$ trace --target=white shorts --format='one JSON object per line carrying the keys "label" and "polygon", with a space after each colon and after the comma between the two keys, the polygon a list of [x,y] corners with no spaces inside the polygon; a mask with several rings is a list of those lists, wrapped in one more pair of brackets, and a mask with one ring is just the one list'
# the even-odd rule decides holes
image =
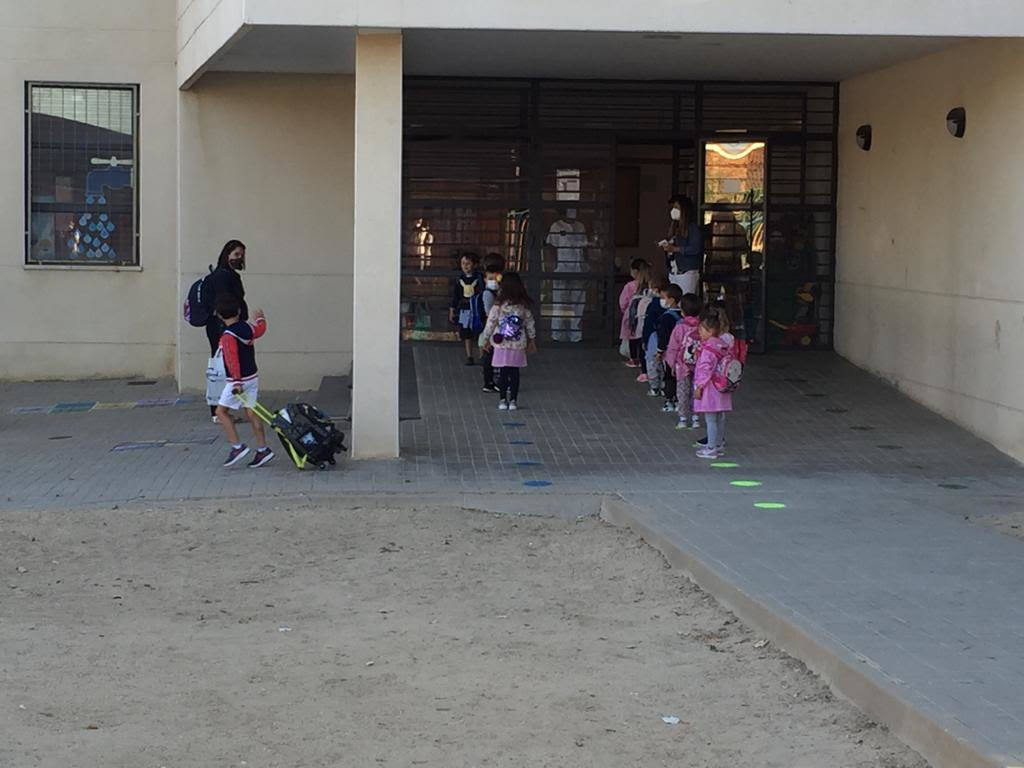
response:
{"label": "white shorts", "polygon": [[253,378],[242,382],[242,392],[241,396],[235,395],[233,391],[236,384],[230,381],[226,382],[225,386],[221,394],[218,404],[227,408],[236,410],[240,410],[244,408],[251,408],[255,403],[258,397],[259,385],[259,380],[257,376]]}

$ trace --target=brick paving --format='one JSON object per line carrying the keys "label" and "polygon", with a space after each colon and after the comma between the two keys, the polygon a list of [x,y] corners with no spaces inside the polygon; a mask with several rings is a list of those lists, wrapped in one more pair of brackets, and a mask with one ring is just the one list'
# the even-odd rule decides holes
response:
{"label": "brick paving", "polygon": [[[520,412],[498,412],[495,396],[480,393],[480,368],[465,368],[455,347],[418,344],[415,353],[420,418],[401,422],[402,459],[342,464],[336,472],[297,472],[282,458],[261,471],[219,469],[225,447],[201,403],[119,410],[11,413],[13,409],[64,402],[124,402],[175,397],[171,381],[136,388],[121,381],[0,385],[0,504],[9,508],[74,508],[87,505],[219,497],[380,492],[524,494],[540,507],[564,513],[574,496],[617,493],[637,506],[646,523],[845,657],[864,664],[874,678],[984,751],[1024,765],[1024,542],[973,522],[975,518],[1001,516],[1024,505],[1024,471],[1001,453],[831,354],[795,353],[753,358],[727,426],[730,468],[714,468],[694,457],[690,442],[701,433],[679,432],[611,351],[569,348],[543,349],[524,372]],[[114,451],[116,445],[168,440],[163,446]],[[267,405],[281,405],[291,394],[268,394]],[[784,509],[756,510],[758,501],[783,503]],[[761,483],[748,489],[729,485],[737,479]]]}

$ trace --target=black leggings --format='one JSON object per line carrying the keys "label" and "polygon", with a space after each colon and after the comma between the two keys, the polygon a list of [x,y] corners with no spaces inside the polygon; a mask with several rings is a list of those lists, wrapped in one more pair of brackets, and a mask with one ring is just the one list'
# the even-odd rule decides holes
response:
{"label": "black leggings", "polygon": [[520,383],[520,369],[517,367],[507,367],[501,367],[498,379],[498,386],[501,398],[511,400],[516,400],[518,396]]}
{"label": "black leggings", "polygon": [[[222,321],[215,315],[211,315],[205,327],[210,347],[210,353],[211,357],[215,355],[219,346],[219,342],[224,328]],[[216,405],[211,405],[210,408],[211,415],[216,415]]]}
{"label": "black leggings", "polygon": [[632,361],[640,361],[644,359],[641,341],[638,337],[637,339],[629,339],[629,356]]}

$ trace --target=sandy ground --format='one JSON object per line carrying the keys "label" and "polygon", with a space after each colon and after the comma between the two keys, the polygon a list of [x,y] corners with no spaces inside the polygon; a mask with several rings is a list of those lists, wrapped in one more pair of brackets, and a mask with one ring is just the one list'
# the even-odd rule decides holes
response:
{"label": "sandy ground", "polygon": [[925,761],[829,691],[798,662],[767,646],[631,534],[590,519],[572,523],[443,509],[383,510],[293,503],[218,505],[0,514],[0,765],[11,768],[161,768],[241,766],[558,766],[779,766],[923,768]]}

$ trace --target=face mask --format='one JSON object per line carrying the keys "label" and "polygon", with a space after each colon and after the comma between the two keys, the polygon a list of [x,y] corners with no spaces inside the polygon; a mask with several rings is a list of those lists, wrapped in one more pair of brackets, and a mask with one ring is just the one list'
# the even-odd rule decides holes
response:
{"label": "face mask", "polygon": [[682,214],[681,209],[677,208],[672,208],[670,211],[670,217],[673,221],[677,221],[681,220]]}
{"label": "face mask", "polygon": [[231,268],[237,271],[244,270],[245,266],[244,259],[230,259],[228,263]]}
{"label": "face mask", "polygon": [[486,282],[486,287],[491,290],[498,290],[498,280],[490,280]]}
{"label": "face mask", "polygon": [[660,304],[663,309],[669,309],[670,305],[668,300],[664,298],[660,298]]}

